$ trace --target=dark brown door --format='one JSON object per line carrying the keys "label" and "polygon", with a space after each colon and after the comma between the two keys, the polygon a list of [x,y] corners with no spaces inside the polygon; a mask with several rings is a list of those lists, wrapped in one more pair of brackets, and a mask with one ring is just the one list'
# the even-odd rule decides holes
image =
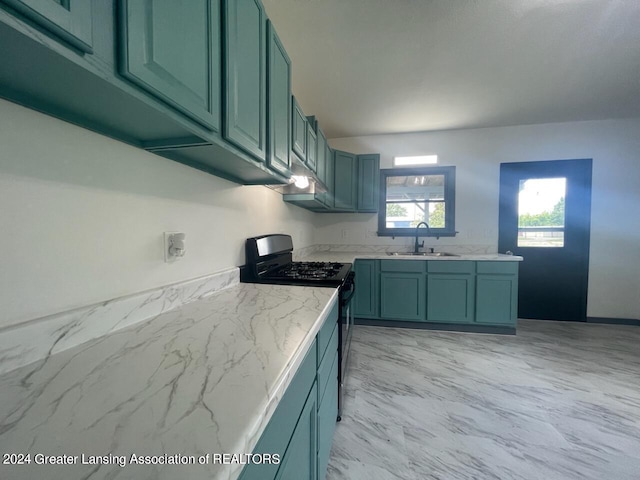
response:
{"label": "dark brown door", "polygon": [[586,321],[590,227],[592,159],[502,163],[500,171],[499,252],[504,253],[510,251],[525,258],[520,265],[518,318],[581,321]]}

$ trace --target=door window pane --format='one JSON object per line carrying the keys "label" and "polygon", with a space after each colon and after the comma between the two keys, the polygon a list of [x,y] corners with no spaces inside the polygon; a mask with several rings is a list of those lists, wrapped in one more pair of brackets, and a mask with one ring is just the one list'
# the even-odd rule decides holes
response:
{"label": "door window pane", "polygon": [[566,178],[537,178],[520,180],[519,187],[518,210],[518,247],[564,247]]}

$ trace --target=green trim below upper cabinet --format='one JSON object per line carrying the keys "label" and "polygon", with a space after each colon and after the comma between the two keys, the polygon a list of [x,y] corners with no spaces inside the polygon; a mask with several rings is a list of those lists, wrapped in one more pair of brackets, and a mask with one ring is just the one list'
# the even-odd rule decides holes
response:
{"label": "green trim below upper cabinet", "polygon": [[[220,131],[221,66],[220,61],[221,36],[219,0],[194,0],[187,3],[155,2],[148,0],[120,0],[119,13],[120,42],[118,67],[121,75],[212,131]],[[188,30],[191,34],[183,35]]]}
{"label": "green trim below upper cabinet", "polygon": [[3,3],[9,6],[27,18],[55,35],[75,48],[85,53],[93,53],[92,0],[66,1],[38,0],[0,0]]}
{"label": "green trim below upper cabinet", "polygon": [[267,25],[268,39],[268,80],[267,84],[268,92],[267,101],[268,131],[268,152],[267,159],[269,167],[286,176],[290,176],[291,152],[290,146],[291,137],[291,62],[271,22],[269,20]]}
{"label": "green trim below upper cabinet", "polygon": [[266,162],[266,16],[260,0],[224,0],[224,16],[223,20],[224,32],[224,88],[225,92],[223,109],[224,113],[223,134],[225,138],[260,161]]}

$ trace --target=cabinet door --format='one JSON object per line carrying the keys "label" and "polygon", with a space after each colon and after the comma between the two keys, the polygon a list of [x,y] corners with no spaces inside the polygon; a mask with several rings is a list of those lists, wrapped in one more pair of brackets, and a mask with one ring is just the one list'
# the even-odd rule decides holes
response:
{"label": "cabinet door", "polygon": [[476,322],[481,324],[516,325],[517,317],[517,275],[482,275],[478,274],[476,280],[477,284],[476,291]]}
{"label": "cabinet door", "polygon": [[314,384],[293,434],[275,480],[298,480],[303,479],[315,480],[317,477],[317,408],[318,404],[317,395],[317,386]]}
{"label": "cabinet door", "polygon": [[355,283],[356,287],[354,301],[354,312],[355,316],[363,318],[378,318],[378,306],[379,300],[377,288],[378,281],[377,264],[377,260],[367,260],[357,259],[354,267],[355,275]]}
{"label": "cabinet door", "polygon": [[268,125],[269,129],[268,162],[269,167],[287,176],[290,174],[291,112],[291,93],[290,76],[291,62],[270,21],[268,25],[269,44],[268,49]]}
{"label": "cabinet door", "polygon": [[57,36],[82,52],[92,53],[92,8],[90,0],[71,1],[67,0],[0,0],[29,19]]}
{"label": "cabinet door", "polygon": [[317,150],[317,136],[309,122],[307,122],[307,166],[314,172],[316,172]]}
{"label": "cabinet door", "polygon": [[219,0],[199,0],[175,2],[154,2],[150,0],[121,0],[119,9],[120,37],[122,44],[119,50],[119,72],[126,78],[209,129],[219,132],[220,124],[220,7]]}
{"label": "cabinet door", "polygon": [[390,320],[424,321],[425,317],[425,275],[414,273],[391,273],[383,272],[380,276],[380,315],[383,319]]}
{"label": "cabinet door", "polygon": [[427,321],[431,322],[446,323],[473,323],[474,315],[474,274],[433,274],[429,273],[427,279]]}
{"label": "cabinet door", "polygon": [[302,110],[295,97],[293,97],[292,104],[292,151],[305,163],[307,159],[307,120]]}
{"label": "cabinet door", "polygon": [[332,369],[330,375],[330,379],[319,405],[318,414],[318,479],[325,479],[337,419],[338,411],[338,366],[339,364],[337,350],[333,357]]}
{"label": "cabinet door", "polygon": [[331,210],[334,208],[334,197],[333,193],[334,185],[334,153],[327,143],[325,156],[326,164],[325,183],[327,190],[324,194],[323,200],[328,209]]}
{"label": "cabinet door", "polygon": [[266,18],[263,6],[259,0],[224,0],[225,8],[224,62],[225,70],[225,94],[223,134],[225,138],[258,160],[265,161],[266,151]]}
{"label": "cabinet door", "polygon": [[358,188],[357,210],[360,212],[377,212],[379,207],[379,179],[380,175],[379,162],[379,154],[358,155]]}
{"label": "cabinet door", "polygon": [[322,130],[318,129],[317,136],[317,152],[316,169],[316,173],[322,182],[326,184],[326,167],[327,143],[326,138]]}
{"label": "cabinet door", "polygon": [[333,187],[334,199],[334,209],[344,211],[355,211],[357,200],[357,159],[355,155],[350,153],[336,150],[334,157],[334,183]]}

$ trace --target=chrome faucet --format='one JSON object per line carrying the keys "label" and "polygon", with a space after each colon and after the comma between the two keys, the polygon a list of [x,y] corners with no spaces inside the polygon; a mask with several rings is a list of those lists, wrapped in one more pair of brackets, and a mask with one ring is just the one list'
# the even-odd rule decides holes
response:
{"label": "chrome faucet", "polygon": [[430,228],[429,226],[425,221],[421,222],[416,226],[415,235],[414,254],[415,254],[419,253],[419,249],[424,247],[424,240],[420,243],[418,242],[419,236],[419,228],[423,225],[426,227],[427,231],[427,237],[430,233]]}

